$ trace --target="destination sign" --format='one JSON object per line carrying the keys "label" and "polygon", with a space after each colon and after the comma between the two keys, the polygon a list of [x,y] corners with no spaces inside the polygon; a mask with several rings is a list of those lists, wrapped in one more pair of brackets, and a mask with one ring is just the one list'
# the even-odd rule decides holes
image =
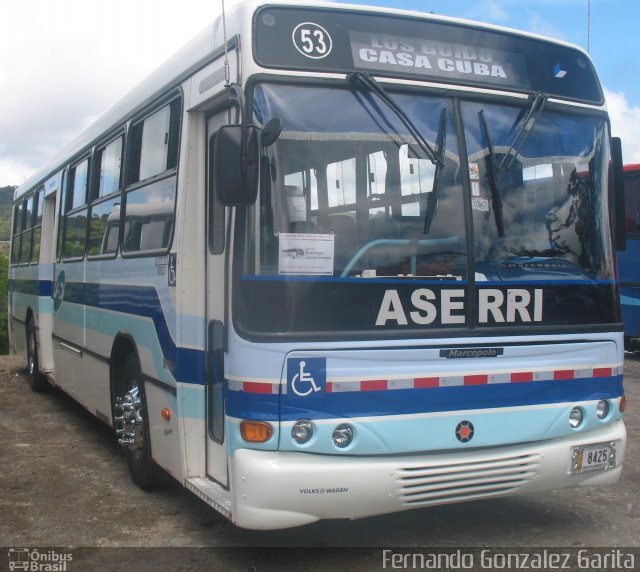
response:
{"label": "destination sign", "polygon": [[254,19],[253,54],[257,64],[268,69],[350,74],[355,71],[368,71],[376,75],[533,93],[540,91],[549,96],[599,104],[604,102],[600,84],[588,56],[577,48],[506,31],[487,29],[459,22],[449,22],[426,15],[414,17],[369,12],[355,9],[309,8],[286,6],[265,6],[257,11]]}
{"label": "destination sign", "polygon": [[402,73],[403,69],[430,77],[443,78],[449,80],[455,79],[462,82],[471,80],[498,84],[530,87],[523,58],[520,54],[506,52],[489,48],[449,42],[372,33],[350,32],[350,38],[354,67]]}

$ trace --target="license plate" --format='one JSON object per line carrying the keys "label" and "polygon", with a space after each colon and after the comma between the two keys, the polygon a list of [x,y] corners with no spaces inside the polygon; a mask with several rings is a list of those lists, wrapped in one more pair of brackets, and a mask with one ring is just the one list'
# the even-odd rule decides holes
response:
{"label": "license plate", "polygon": [[588,471],[601,470],[606,470],[615,467],[616,463],[616,451],[614,441],[607,443],[599,443],[573,447],[571,473],[580,473]]}

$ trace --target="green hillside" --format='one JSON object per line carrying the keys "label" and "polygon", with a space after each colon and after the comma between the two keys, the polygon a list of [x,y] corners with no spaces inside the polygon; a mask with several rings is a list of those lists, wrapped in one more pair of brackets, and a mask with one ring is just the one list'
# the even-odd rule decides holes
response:
{"label": "green hillside", "polygon": [[7,306],[8,240],[10,242],[11,234],[12,210],[13,193],[16,187],[9,186],[0,188],[0,354],[6,354],[8,349],[7,314],[6,310]]}
{"label": "green hillside", "polygon": [[16,187],[10,186],[0,188],[0,241],[9,241],[11,237],[11,226],[12,210],[13,194]]}

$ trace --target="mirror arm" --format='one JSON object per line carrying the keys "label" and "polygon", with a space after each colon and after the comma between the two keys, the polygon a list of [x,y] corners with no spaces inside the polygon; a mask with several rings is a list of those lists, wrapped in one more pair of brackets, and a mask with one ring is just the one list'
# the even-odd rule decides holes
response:
{"label": "mirror arm", "polygon": [[245,125],[246,118],[248,114],[246,107],[246,101],[244,93],[240,85],[235,83],[227,86],[229,100],[237,109],[239,116],[236,116],[236,122]]}

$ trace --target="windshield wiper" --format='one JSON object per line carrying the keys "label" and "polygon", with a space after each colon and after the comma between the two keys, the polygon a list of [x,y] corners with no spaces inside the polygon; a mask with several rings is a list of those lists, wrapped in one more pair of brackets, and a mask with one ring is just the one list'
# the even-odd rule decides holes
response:
{"label": "windshield wiper", "polygon": [[438,165],[441,161],[437,154],[418,130],[410,119],[396,102],[391,97],[386,91],[370,74],[362,72],[353,72],[346,77],[354,83],[358,83],[367,88],[378,96],[398,117],[409,131],[428,158],[434,165]]}
{"label": "windshield wiper", "polygon": [[446,143],[446,109],[442,109],[437,137],[437,151],[434,150],[415,125],[398,104],[370,74],[362,72],[354,72],[347,76],[350,81],[365,87],[373,93],[394,112],[414,138],[420,148],[432,164],[436,166],[431,193],[428,198],[423,229],[423,234],[428,234],[437,206],[439,178],[444,164],[444,155]]}
{"label": "windshield wiper", "polygon": [[532,96],[532,102],[520,123],[521,127],[499,164],[497,164],[495,151],[487,120],[483,109],[479,112],[481,123],[487,142],[488,156],[487,175],[489,183],[497,231],[499,237],[504,237],[504,223],[501,192],[499,184],[498,173],[503,170],[509,170],[518,156],[522,147],[535,126],[536,121],[548,98],[541,91]]}
{"label": "windshield wiper", "polygon": [[[498,170],[509,170],[519,154],[522,147],[533,129],[538,117],[544,106],[548,98],[543,92],[537,92],[532,98],[532,102],[521,123],[520,129],[503,158],[498,166]],[[510,157],[510,154],[515,149],[514,155]]]}
{"label": "windshield wiper", "polygon": [[428,197],[427,202],[423,230],[423,234],[428,234],[436,211],[438,195],[439,180],[444,164],[444,154],[446,143],[446,131],[447,111],[443,108],[441,112],[436,144],[438,148],[438,162],[435,169],[432,190]]}
{"label": "windshield wiper", "polygon": [[499,237],[504,237],[504,224],[502,206],[502,200],[499,185],[498,176],[498,168],[496,164],[494,147],[486,118],[483,109],[479,113],[483,130],[487,141],[488,156],[487,159],[487,173],[492,201],[497,232]]}

